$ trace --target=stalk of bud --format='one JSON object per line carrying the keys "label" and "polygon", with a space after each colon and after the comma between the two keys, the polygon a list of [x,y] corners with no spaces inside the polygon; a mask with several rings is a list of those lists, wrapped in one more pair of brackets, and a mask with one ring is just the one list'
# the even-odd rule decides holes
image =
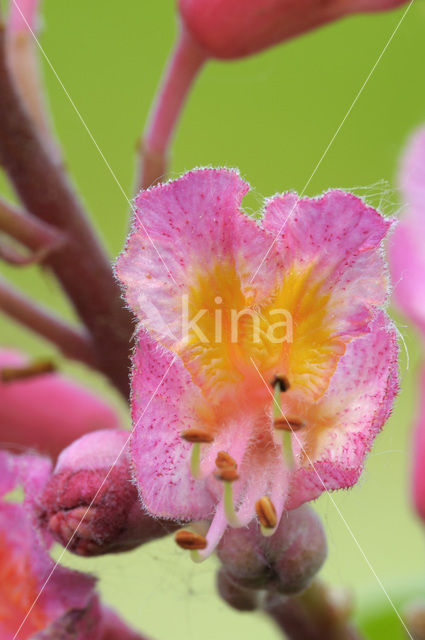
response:
{"label": "stalk of bud", "polygon": [[52,476],[37,501],[37,517],[42,526],[48,530],[57,541],[76,554],[87,556],[130,550],[141,544],[163,536],[177,528],[173,523],[153,518],[145,512],[141,504],[136,486],[132,481],[127,449],[129,433],[121,430],[103,430],[85,435],[62,452]]}

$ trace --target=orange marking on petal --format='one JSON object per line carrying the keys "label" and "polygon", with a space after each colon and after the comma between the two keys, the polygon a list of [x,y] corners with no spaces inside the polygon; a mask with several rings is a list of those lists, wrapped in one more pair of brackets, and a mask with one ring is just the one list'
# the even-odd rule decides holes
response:
{"label": "orange marking on petal", "polygon": [[[0,534],[0,627],[13,636],[22,622],[36,599],[39,591],[39,586],[35,577],[32,572],[30,557],[23,551],[11,544],[4,535]],[[38,601],[32,608],[31,612],[21,630],[19,634],[19,640],[26,640],[39,631],[45,628],[49,621],[46,613]]]}

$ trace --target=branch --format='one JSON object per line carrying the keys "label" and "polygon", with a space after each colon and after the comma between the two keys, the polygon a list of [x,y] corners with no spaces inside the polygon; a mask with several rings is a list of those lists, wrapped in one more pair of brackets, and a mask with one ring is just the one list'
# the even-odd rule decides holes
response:
{"label": "branch", "polygon": [[351,612],[346,599],[344,603],[337,599],[334,592],[319,581],[315,581],[307,590],[296,596],[288,597],[269,593],[265,598],[264,609],[271,617],[289,640],[345,640],[362,640],[362,638],[350,623],[348,619]]}
{"label": "branch", "polygon": [[7,64],[5,45],[5,28],[0,24],[0,161],[26,209],[37,218],[61,231],[68,239],[62,250],[47,256],[46,263],[52,269],[71,301],[78,315],[92,336],[96,357],[100,369],[126,397],[128,393],[129,348],[132,332],[131,314],[123,306],[118,285],[113,276],[111,266],[64,172],[55,163],[43,146],[13,84]]}
{"label": "branch", "polygon": [[57,249],[63,244],[65,240],[64,236],[53,227],[38,220],[33,216],[0,198],[0,231],[7,234],[32,251],[37,253],[46,254],[53,250]]}
{"label": "branch", "polygon": [[37,305],[1,280],[0,281],[0,310],[12,318],[56,345],[66,357],[80,361],[92,367],[96,366],[96,358],[90,336],[82,331],[73,328]]}
{"label": "branch", "polygon": [[166,70],[146,128],[140,148],[140,165],[138,183],[138,189],[146,189],[163,177],[166,172],[168,163],[168,152],[174,130],[175,130],[180,113],[195,78],[207,59],[207,55],[204,51],[182,27],[181,32]]}

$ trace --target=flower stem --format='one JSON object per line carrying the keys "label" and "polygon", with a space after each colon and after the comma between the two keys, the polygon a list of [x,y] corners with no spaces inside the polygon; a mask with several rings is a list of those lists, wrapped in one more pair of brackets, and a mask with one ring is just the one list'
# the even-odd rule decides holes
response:
{"label": "flower stem", "polygon": [[29,249],[34,252],[45,252],[46,254],[50,251],[60,247],[65,242],[65,237],[52,226],[44,223],[26,212],[0,198],[0,231],[5,233],[13,238]]}
{"label": "flower stem", "polygon": [[192,38],[182,27],[151,111],[140,148],[140,165],[138,181],[138,189],[146,189],[163,177],[167,169],[168,159],[168,151],[179,116],[190,89],[198,73],[207,59],[207,54]]}
{"label": "flower stem", "polygon": [[332,590],[320,582],[315,580],[310,587],[298,595],[290,597],[269,593],[264,601],[264,609],[271,617],[289,640],[346,640],[362,640],[362,637],[352,625],[349,620],[351,612],[346,600],[337,598],[332,595]]}
{"label": "flower stem", "polygon": [[65,356],[82,362],[90,366],[96,366],[96,356],[89,335],[83,331],[73,328],[37,305],[1,280],[0,281],[0,310],[12,318],[56,345]]}
{"label": "flower stem", "polygon": [[59,252],[53,252],[45,259],[45,264],[51,268],[71,301],[78,315],[90,333],[94,346],[98,367],[126,397],[128,392],[129,347],[133,331],[131,317],[121,300],[119,287],[113,276],[111,265],[92,227],[63,170],[54,162],[37,133],[15,88],[6,59],[5,30],[0,21],[0,162],[26,209],[43,222],[53,226],[69,240]]}

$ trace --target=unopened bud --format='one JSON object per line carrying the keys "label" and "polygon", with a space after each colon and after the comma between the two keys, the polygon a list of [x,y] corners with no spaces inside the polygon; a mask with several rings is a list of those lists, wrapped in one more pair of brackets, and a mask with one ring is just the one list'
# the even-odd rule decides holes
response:
{"label": "unopened bud", "polygon": [[218,548],[218,555],[229,577],[241,587],[274,591],[284,594],[296,593],[306,588],[326,559],[327,548],[324,530],[318,517],[307,504],[283,515],[275,533],[269,537],[263,536],[258,523],[254,521],[245,529],[228,528]]}
{"label": "unopened bud", "polygon": [[258,595],[254,590],[245,588],[240,586],[234,582],[227,572],[224,567],[221,567],[217,575],[217,589],[222,599],[233,608],[239,611],[252,611],[256,609],[258,605]]}
{"label": "unopened bud", "polygon": [[59,457],[55,470],[37,502],[37,514],[39,522],[50,532],[57,541],[76,554],[88,556],[130,550],[141,544],[163,536],[177,527],[169,522],[153,518],[143,510],[136,486],[132,481],[127,450],[128,432],[119,430],[105,430],[87,434],[65,449]]}

